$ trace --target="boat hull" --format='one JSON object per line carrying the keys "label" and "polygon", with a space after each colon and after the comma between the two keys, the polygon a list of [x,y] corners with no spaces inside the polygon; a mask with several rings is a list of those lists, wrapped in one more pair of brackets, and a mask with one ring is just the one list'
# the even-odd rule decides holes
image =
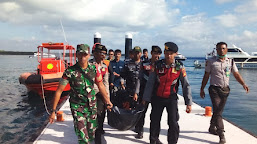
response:
{"label": "boat hull", "polygon": [[235,63],[237,67],[238,68],[251,69],[256,69],[257,67],[257,62],[249,63],[250,62],[245,63],[239,62],[235,62]]}
{"label": "boat hull", "polygon": [[[27,87],[28,91],[28,92],[32,91],[37,93],[40,97],[43,97],[43,92],[44,94],[48,93],[52,93],[56,91],[57,90],[62,73],[50,74],[46,74],[42,75],[33,73],[23,73],[19,78],[19,82]],[[69,84],[65,87],[64,91],[68,91],[70,90],[70,86]]]}

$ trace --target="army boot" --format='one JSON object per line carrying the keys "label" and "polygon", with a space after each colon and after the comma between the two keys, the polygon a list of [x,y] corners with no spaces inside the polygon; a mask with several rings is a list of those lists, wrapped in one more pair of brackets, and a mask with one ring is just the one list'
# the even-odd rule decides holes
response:
{"label": "army boot", "polygon": [[217,135],[218,135],[217,130],[217,129],[214,125],[210,125],[209,130],[208,130],[210,134]]}
{"label": "army boot", "polygon": [[225,144],[226,142],[225,137],[223,132],[219,134],[219,138],[220,138],[219,144]]}

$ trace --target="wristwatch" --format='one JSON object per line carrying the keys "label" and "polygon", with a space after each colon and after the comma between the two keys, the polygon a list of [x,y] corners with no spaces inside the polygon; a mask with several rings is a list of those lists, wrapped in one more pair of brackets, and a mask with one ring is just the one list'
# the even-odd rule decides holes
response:
{"label": "wristwatch", "polygon": [[54,112],[56,115],[57,111],[56,109],[51,109],[51,113],[52,113]]}

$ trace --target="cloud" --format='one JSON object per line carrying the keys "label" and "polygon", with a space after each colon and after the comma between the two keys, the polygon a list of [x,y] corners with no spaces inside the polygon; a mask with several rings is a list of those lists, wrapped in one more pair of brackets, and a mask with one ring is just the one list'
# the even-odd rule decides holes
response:
{"label": "cloud", "polygon": [[182,17],[179,24],[171,28],[171,32],[177,35],[176,36],[176,37],[189,41],[198,41],[200,37],[204,37],[204,35],[205,35],[211,31],[206,24],[207,19],[205,18],[204,13],[198,13],[200,14],[192,15],[187,15]]}
{"label": "cloud", "polygon": [[[214,17],[214,19],[218,20],[217,24],[219,23],[225,27],[230,28],[240,26],[252,26],[256,25],[257,19],[256,15],[257,11],[257,1],[255,0],[247,0],[245,1],[238,1],[234,7],[230,8],[230,10],[226,10],[221,14],[217,16]],[[222,2],[229,2],[225,0],[223,1],[219,1]]]}
{"label": "cloud", "polygon": [[166,28],[161,28],[157,31],[159,32],[155,37],[154,35],[154,40],[159,42],[158,44],[162,47],[164,43],[168,41],[172,41],[176,43],[179,47],[179,52],[186,55],[187,56],[204,56],[207,51],[208,53],[210,49],[212,49],[214,39],[213,36],[215,33],[213,30],[213,26],[211,22],[208,19],[205,13],[197,13],[199,14],[191,15],[186,15],[177,20],[177,24],[171,24]]}
{"label": "cloud", "polygon": [[222,4],[235,1],[236,0],[214,0],[217,2],[215,3]]}
{"label": "cloud", "polygon": [[228,35],[228,39],[229,43],[227,43],[231,46],[233,44],[234,44],[239,47],[244,48],[242,49],[248,52],[252,52],[257,51],[257,45],[256,41],[257,37],[257,32],[253,32],[248,30],[245,30],[241,33],[232,35]]}
{"label": "cloud", "polygon": [[38,0],[20,0],[22,1],[8,2],[2,2],[0,5],[2,11],[0,17],[0,21],[6,21],[17,24],[31,24],[29,25],[44,23],[53,24],[53,22],[57,21],[61,18],[73,23],[80,22],[92,24],[96,24],[96,26],[104,26],[108,25],[112,27],[143,27],[147,28],[166,23],[168,18],[165,2],[164,0],[144,0],[140,1],[134,0],[130,0],[130,2],[117,0],[112,0],[108,1],[104,0],[80,0],[76,1],[70,0],[58,0],[54,1],[50,0],[46,0],[42,1]]}
{"label": "cloud", "polygon": [[[145,32],[153,29],[157,29],[170,23],[174,23],[175,20],[180,11],[176,8],[168,9],[165,0],[130,0],[129,2],[125,0],[112,0],[108,1],[104,0],[80,0],[76,1],[70,0],[58,0],[54,1],[50,0],[46,0],[42,1],[38,0],[21,0],[12,2],[4,1],[0,2],[0,7],[2,10],[0,16],[0,21],[18,26],[29,27],[34,27],[29,31],[36,31],[26,38],[34,37],[38,40],[54,41],[63,40],[63,35],[59,20],[61,18],[63,23],[68,42],[75,44],[83,42],[91,44],[93,34],[97,31],[102,34],[102,41],[106,43],[111,47],[115,47],[119,48],[124,46],[124,34],[129,31],[134,34],[135,38],[143,36],[153,39],[151,32]],[[169,4],[169,6],[176,5],[174,4]],[[15,37],[20,37],[23,35],[19,35]],[[150,36],[146,36],[147,33]],[[117,39],[117,41],[113,40]]]}
{"label": "cloud", "polygon": [[[43,42],[64,42],[64,38],[60,22],[61,17],[68,43],[74,46],[80,43],[86,43],[93,46],[93,36],[95,32],[100,32],[102,36],[102,43],[106,45],[108,49],[121,49],[124,53],[125,41],[125,33],[130,31],[133,35],[133,46],[138,45],[143,48],[150,50],[152,45],[159,45],[162,49],[164,43],[171,40],[179,45],[179,52],[188,56],[202,56],[213,48],[213,44],[219,41],[225,41],[229,43],[239,43],[246,47],[254,46],[255,41],[251,42],[250,38],[256,38],[257,17],[255,15],[257,12],[257,2],[253,0],[239,1],[234,0],[230,5],[223,4],[233,0],[216,0],[215,2],[219,4],[216,8],[213,4],[215,10],[219,7],[219,11],[214,13],[201,7],[204,3],[200,6],[184,0],[110,0],[79,0],[75,1],[71,0],[46,0],[42,1],[38,0],[24,0],[14,1],[2,0],[0,3],[0,26],[7,29],[2,31],[2,35],[0,41],[2,45],[1,49],[16,50],[35,51],[36,47]],[[198,7],[193,10],[188,10],[188,7]],[[249,46],[246,45],[249,41]]]}
{"label": "cloud", "polygon": [[249,0],[239,5],[234,8],[234,12],[237,14],[240,19],[240,23],[244,24],[246,23],[250,23],[255,24],[257,21],[256,12],[257,14],[257,1],[255,0]]}
{"label": "cloud", "polygon": [[225,15],[216,16],[215,19],[217,19],[220,24],[226,27],[234,27],[238,25],[239,25],[239,21],[237,17],[238,16],[236,16],[232,14],[223,14]]}
{"label": "cloud", "polygon": [[11,22],[15,22],[15,19],[12,18],[13,15],[17,15],[18,14],[20,10],[20,6],[18,5],[14,2],[3,2],[5,3],[1,3],[0,6],[1,11],[0,15],[1,21],[6,22],[10,21]]}

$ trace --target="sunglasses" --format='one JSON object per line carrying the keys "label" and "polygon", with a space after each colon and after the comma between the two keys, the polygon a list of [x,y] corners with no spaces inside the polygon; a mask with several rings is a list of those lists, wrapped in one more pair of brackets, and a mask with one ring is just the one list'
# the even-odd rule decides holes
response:
{"label": "sunglasses", "polygon": [[99,52],[99,54],[104,55],[108,54],[104,52]]}

